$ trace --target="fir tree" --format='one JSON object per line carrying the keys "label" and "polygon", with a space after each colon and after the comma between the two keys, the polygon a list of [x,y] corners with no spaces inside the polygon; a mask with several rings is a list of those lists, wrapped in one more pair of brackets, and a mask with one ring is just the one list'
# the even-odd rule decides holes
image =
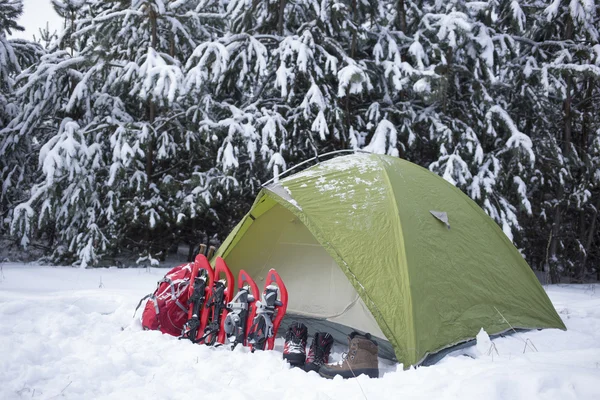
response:
{"label": "fir tree", "polygon": [[[8,192],[17,188],[15,177],[19,175],[21,204],[14,208],[13,230],[24,242],[45,232],[57,259],[74,260],[85,266],[126,251],[141,261],[153,263],[181,241],[190,245],[190,258],[199,241],[218,244],[239,219],[265,181],[304,160],[334,149],[359,149],[402,157],[432,170],[473,198],[502,228],[535,269],[546,265],[555,281],[561,273],[581,280],[600,256],[597,252],[600,173],[600,122],[597,116],[600,58],[597,27],[598,6],[591,1],[555,1],[543,6],[511,0],[429,2],[418,0],[236,1],[164,1],[160,0],[110,1],[53,0],[58,13],[65,19],[65,29],[48,53],[14,80],[19,69],[11,68],[15,112],[4,119],[4,152],[14,158],[2,166]],[[31,188],[30,196],[23,197],[25,187]]]}
{"label": "fir tree", "polygon": [[55,225],[56,241],[53,259],[77,260],[83,266],[96,264],[103,255],[115,255],[125,249],[135,250],[150,262],[165,255],[171,245],[178,242],[178,231],[191,221],[211,213],[210,206],[236,187],[236,178],[225,176],[213,163],[216,150],[211,137],[198,134],[197,120],[200,107],[185,89],[183,65],[198,42],[211,33],[192,2],[135,1],[130,5],[118,2],[55,2],[56,10],[69,21],[55,47],[27,76],[27,84],[20,89],[25,111],[11,122],[12,135],[32,135],[35,130],[46,127],[39,158],[43,176],[33,188],[31,198],[14,209],[13,230],[26,240],[35,230],[34,220],[39,230],[45,223]]}
{"label": "fir tree", "polygon": [[549,272],[552,282],[558,282],[560,272],[579,279],[585,275],[585,261],[595,229],[597,209],[593,202],[595,192],[598,196],[598,185],[595,176],[598,166],[595,162],[596,144],[600,120],[590,107],[598,93],[598,83],[600,79],[600,55],[595,49],[600,45],[597,24],[599,7],[594,1],[580,1],[566,2],[557,0],[531,17],[533,21],[529,41],[523,40],[531,55],[527,60],[525,73],[540,84],[536,102],[542,103],[532,128],[537,130],[537,150],[542,161],[536,170],[536,188],[539,208],[538,213],[544,218],[535,225],[544,226],[543,235],[538,234],[540,242],[545,245],[544,259],[540,261]]}
{"label": "fir tree", "polygon": [[7,35],[24,29],[15,22],[23,12],[23,5],[21,0],[0,0],[0,182],[2,182],[0,196],[0,233],[7,231],[11,221],[11,215],[13,207],[24,198],[24,194],[29,178],[25,167],[31,163],[32,153],[36,145],[30,141],[20,141],[16,138],[8,135],[5,127],[20,113],[20,104],[15,98],[16,77],[24,69],[33,63],[41,56],[42,51],[39,46],[26,40],[18,39],[8,39]]}

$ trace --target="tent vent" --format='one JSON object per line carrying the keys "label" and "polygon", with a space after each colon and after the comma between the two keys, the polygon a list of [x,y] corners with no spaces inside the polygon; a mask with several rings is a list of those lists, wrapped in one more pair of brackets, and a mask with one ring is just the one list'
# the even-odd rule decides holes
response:
{"label": "tent vent", "polygon": [[430,210],[430,212],[433,216],[446,225],[449,230],[450,228],[448,217],[446,212],[445,212]]}

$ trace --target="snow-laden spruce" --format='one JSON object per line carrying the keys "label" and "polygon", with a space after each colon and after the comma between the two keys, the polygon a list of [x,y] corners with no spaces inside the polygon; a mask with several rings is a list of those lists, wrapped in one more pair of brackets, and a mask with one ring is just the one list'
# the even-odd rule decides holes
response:
{"label": "snow-laden spruce", "polygon": [[34,143],[19,140],[19,137],[9,136],[4,128],[21,113],[21,103],[15,95],[15,91],[18,85],[17,78],[20,73],[33,63],[44,53],[39,45],[23,39],[8,39],[11,34],[24,29],[15,22],[23,12],[23,0],[0,0],[0,180],[1,184],[0,197],[0,236],[8,232],[13,209],[16,204],[26,197],[27,190],[32,180],[27,168],[28,161],[36,147]]}
{"label": "snow-laden spruce", "polygon": [[42,237],[56,257],[90,266],[124,251],[134,260],[161,260],[169,249],[181,242],[194,246],[210,239],[217,245],[248,208],[261,183],[315,154],[340,149],[361,149],[403,157],[432,170],[470,195],[523,251],[531,265],[572,275],[585,276],[588,256],[596,261],[600,255],[594,251],[600,195],[600,118],[598,114],[600,47],[596,24],[599,6],[592,1],[554,2],[535,9],[518,0],[471,2],[456,0],[445,2],[379,0],[373,2],[337,1],[186,1],[138,0],[131,2],[52,0],[66,22],[65,30],[46,56],[21,72],[14,84],[17,105],[2,132],[3,155],[12,159],[3,169],[3,193],[13,193],[2,217],[21,243]]}

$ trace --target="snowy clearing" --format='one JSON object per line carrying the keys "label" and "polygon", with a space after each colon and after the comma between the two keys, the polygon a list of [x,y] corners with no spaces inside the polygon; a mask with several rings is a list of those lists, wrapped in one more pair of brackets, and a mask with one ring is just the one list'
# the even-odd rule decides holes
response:
{"label": "snowy clearing", "polygon": [[57,268],[4,263],[0,272],[0,399],[36,398],[101,399],[175,399],[196,398],[219,399],[432,399],[600,399],[600,285],[564,285],[547,287],[549,295],[569,331],[549,330],[528,332],[493,340],[491,345],[483,340],[477,345],[451,354],[434,366],[405,370],[400,366],[384,368],[379,379],[369,379],[363,376],[345,381],[341,379],[325,380],[316,374],[290,368],[283,360],[279,351],[250,353],[243,347],[234,351],[197,345],[155,332],[142,331],[138,318],[132,319],[133,310],[142,296],[154,289],[157,280],[164,275],[166,269],[96,269],[86,270],[63,267]]}

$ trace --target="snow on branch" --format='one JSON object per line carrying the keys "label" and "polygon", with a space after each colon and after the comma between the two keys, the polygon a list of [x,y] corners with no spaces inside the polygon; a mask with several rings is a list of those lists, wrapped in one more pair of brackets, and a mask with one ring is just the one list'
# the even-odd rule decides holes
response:
{"label": "snow on branch", "polygon": [[379,123],[369,145],[365,146],[363,150],[378,154],[386,154],[397,157],[399,154],[397,147],[397,131],[394,125],[388,119],[382,119]]}
{"label": "snow on branch", "polygon": [[338,73],[338,82],[339,80],[338,93],[338,97],[344,97],[349,94],[359,94],[363,92],[363,86],[368,90],[372,90],[373,88],[368,76],[361,68],[356,65],[351,64],[341,69]]}
{"label": "snow on branch", "polygon": [[145,61],[140,67],[140,76],[144,79],[140,93],[141,98],[147,98],[150,94],[156,99],[172,103],[175,101],[175,97],[179,90],[184,78],[183,74],[179,66],[167,63],[165,59],[160,53],[156,52],[153,48],[149,47]]}
{"label": "snow on branch", "polygon": [[457,40],[459,32],[469,32],[472,30],[472,26],[467,15],[461,12],[453,11],[447,14],[425,14],[422,19],[423,23],[430,28],[438,27],[438,31],[437,36],[440,41],[447,41],[448,45],[453,48],[457,48]]}
{"label": "snow on branch", "polygon": [[257,119],[257,124],[258,126],[262,125],[261,134],[261,155],[265,158],[272,155],[272,151],[269,147],[269,143],[273,148],[279,148],[277,133],[281,136],[281,142],[283,143],[287,135],[286,122],[282,115],[276,112],[264,112],[266,114]]}
{"label": "snow on branch", "polygon": [[560,72],[567,71],[576,74],[580,74],[590,76],[592,76],[596,78],[600,78],[600,67],[590,64],[584,64],[562,63],[551,64],[546,64],[543,68],[543,70],[556,70]]}
{"label": "snow on branch", "polygon": [[329,134],[329,130],[325,116],[322,110],[321,109],[318,113],[311,126],[311,131],[319,133],[319,136],[322,141],[326,140],[326,136]]}
{"label": "snow on branch", "polygon": [[504,109],[498,105],[494,105],[489,110],[485,116],[490,124],[494,114],[498,116],[509,130],[511,134],[510,138],[506,142],[506,147],[509,148],[521,149],[527,153],[532,165],[535,161],[535,155],[533,151],[533,144],[530,137],[520,131],[515,124],[512,119]]}
{"label": "snow on branch", "polygon": [[512,0],[510,6],[510,7],[512,11],[512,19],[516,22],[518,27],[519,27],[519,31],[523,31],[526,23],[526,17],[518,1],[516,0]]}
{"label": "snow on branch", "polygon": [[425,66],[425,62],[428,62],[426,54],[423,47],[419,41],[419,33],[415,34],[415,39],[408,49],[409,54],[411,54],[415,60],[417,64],[419,70],[424,70]]}
{"label": "snow on branch", "polygon": [[219,150],[218,155],[218,161],[222,164],[225,171],[234,167],[236,168],[240,166],[236,156],[237,151],[232,144],[230,140],[227,140],[224,146]]}
{"label": "snow on branch", "polygon": [[34,215],[34,212],[29,201],[16,206],[13,213],[13,218],[11,224],[11,234],[21,236],[20,244],[23,248],[27,248],[30,241],[29,236],[31,233],[31,227],[30,222]]}
{"label": "snow on branch", "polygon": [[49,187],[53,184],[55,177],[61,176],[66,171],[68,172],[69,180],[73,180],[82,170],[81,162],[82,156],[85,156],[87,147],[85,139],[79,130],[79,125],[69,118],[65,118],[61,124],[58,134],[52,138],[41,148],[39,156],[39,163],[46,178],[46,183]]}
{"label": "snow on branch", "polygon": [[463,185],[467,184],[467,180],[472,177],[471,173],[467,164],[459,154],[451,154],[449,155],[443,156],[437,161],[431,164],[430,169],[431,170],[445,164],[442,177],[445,180],[455,186],[459,183]]}
{"label": "snow on branch", "polygon": [[521,200],[521,202],[525,209],[528,215],[532,215],[532,211],[531,204],[528,199],[527,196],[527,187],[524,181],[518,176],[514,176],[513,178],[513,182],[517,185],[517,191]]}
{"label": "snow on branch", "polygon": [[485,62],[487,67],[492,68],[494,65],[494,45],[492,40],[488,32],[488,28],[484,26],[479,26],[479,33],[475,39],[477,42],[482,47],[481,56]]}
{"label": "snow on branch", "polygon": [[226,47],[222,44],[218,42],[207,42],[199,45],[188,60],[185,67],[188,72],[185,84],[188,90],[192,88],[201,89],[206,83],[216,83],[220,81],[228,69],[230,54]]}
{"label": "snow on branch", "polygon": [[322,71],[316,65],[314,58],[314,50],[315,46],[313,37],[309,30],[306,30],[301,37],[295,36],[289,36],[283,39],[274,53],[275,55],[279,55],[281,60],[290,61],[290,64],[296,66],[300,72],[307,73],[311,73],[310,69],[314,69],[318,76],[322,75]]}
{"label": "snow on branch", "polygon": [[284,159],[280,153],[278,152],[277,152],[272,155],[267,167],[268,169],[272,168],[273,170],[274,182],[279,182],[280,166],[285,172],[286,166],[286,164]]}
{"label": "snow on branch", "polygon": [[283,60],[276,72],[276,76],[275,87],[281,87],[281,97],[286,98],[288,94],[288,80],[293,80],[294,77],[293,68],[288,68]]}
{"label": "snow on branch", "polygon": [[304,97],[303,101],[300,106],[304,111],[305,116],[308,116],[310,109],[310,105],[316,105],[318,109],[322,111],[326,108],[326,104],[322,93],[318,85],[313,80],[312,84],[310,88]]}

